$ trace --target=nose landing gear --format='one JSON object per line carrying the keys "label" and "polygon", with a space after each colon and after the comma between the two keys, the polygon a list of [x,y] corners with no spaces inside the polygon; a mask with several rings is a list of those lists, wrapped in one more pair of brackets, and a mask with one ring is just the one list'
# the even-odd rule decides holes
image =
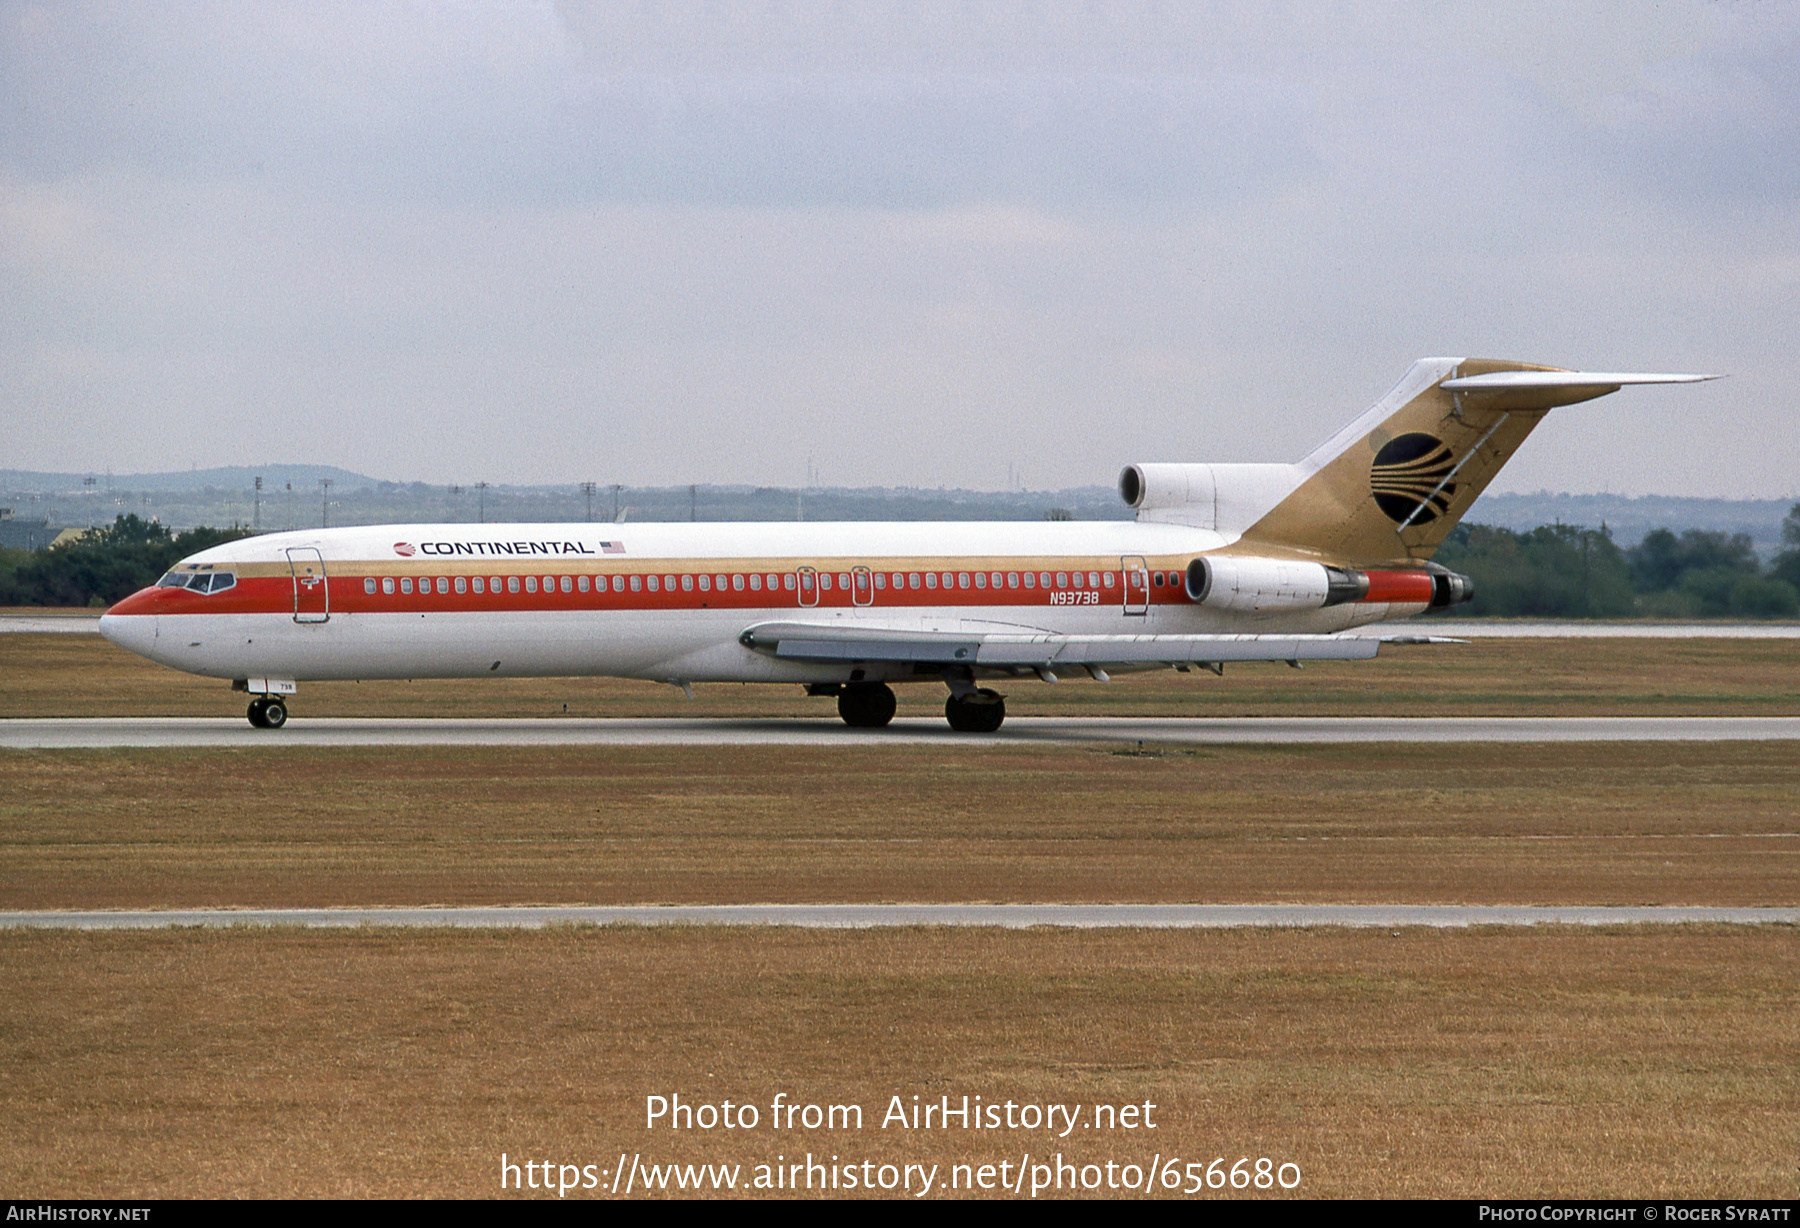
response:
{"label": "nose landing gear", "polygon": [[284,702],[278,697],[258,697],[249,704],[247,715],[250,724],[256,728],[278,729],[285,725],[288,718],[288,713]]}

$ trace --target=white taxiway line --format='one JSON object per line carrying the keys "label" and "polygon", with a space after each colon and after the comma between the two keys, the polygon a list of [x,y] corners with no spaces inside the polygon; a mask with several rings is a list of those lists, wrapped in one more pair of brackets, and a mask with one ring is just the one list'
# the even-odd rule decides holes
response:
{"label": "white taxiway line", "polygon": [[556,925],[616,925],[779,926],[834,929],[902,927],[1082,928],[1463,927],[1481,926],[1699,924],[1800,924],[1800,908],[1666,906],[1260,905],[1071,905],[865,904],[861,905],[736,905],[698,906],[244,909],[137,911],[0,912],[0,927],[98,930],[191,927],[252,927],[539,928]]}
{"label": "white taxiway line", "polygon": [[1704,717],[1148,718],[1014,717],[992,735],[956,733],[936,718],[907,718],[879,730],[855,730],[834,719],[730,718],[506,719],[438,719],[295,718],[279,731],[256,730],[239,718],[0,719],[0,749],[47,749],[198,747],[680,745],[959,746],[1095,743],[1164,745],[1227,744],[1759,741],[1800,741],[1800,716],[1781,717]]}
{"label": "white taxiway line", "polygon": [[99,634],[99,615],[0,615],[0,634],[9,632],[34,634],[55,633],[82,633]]}

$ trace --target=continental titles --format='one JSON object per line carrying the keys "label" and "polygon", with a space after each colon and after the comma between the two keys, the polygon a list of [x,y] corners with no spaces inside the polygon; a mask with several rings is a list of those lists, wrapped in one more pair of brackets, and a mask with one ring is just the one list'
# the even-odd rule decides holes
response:
{"label": "continental titles", "polygon": [[583,543],[571,541],[492,541],[470,542],[425,542],[420,544],[419,551],[423,555],[444,556],[466,555],[471,556],[594,556],[600,552]]}

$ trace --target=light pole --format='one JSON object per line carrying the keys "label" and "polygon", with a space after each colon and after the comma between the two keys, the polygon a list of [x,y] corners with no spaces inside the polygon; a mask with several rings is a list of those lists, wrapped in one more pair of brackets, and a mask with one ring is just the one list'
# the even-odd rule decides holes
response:
{"label": "light pole", "polygon": [[474,484],[478,492],[478,522],[485,523],[485,492],[490,484],[482,480]]}
{"label": "light pole", "polygon": [[585,481],[580,483],[580,487],[586,498],[586,518],[588,522],[592,522],[592,501],[598,485],[592,481]]}
{"label": "light pole", "polygon": [[328,527],[329,489],[333,484],[333,480],[328,478],[320,478],[319,483],[322,493],[321,528]]}

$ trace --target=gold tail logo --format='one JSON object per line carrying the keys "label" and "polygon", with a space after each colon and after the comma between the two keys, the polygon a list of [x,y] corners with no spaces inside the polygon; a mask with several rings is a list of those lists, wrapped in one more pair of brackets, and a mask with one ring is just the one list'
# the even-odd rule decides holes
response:
{"label": "gold tail logo", "polygon": [[1456,483],[1447,480],[1456,467],[1452,448],[1433,435],[1415,432],[1398,436],[1381,447],[1371,468],[1370,482],[1374,498],[1383,513],[1396,523],[1426,524],[1447,511],[1456,493]]}

